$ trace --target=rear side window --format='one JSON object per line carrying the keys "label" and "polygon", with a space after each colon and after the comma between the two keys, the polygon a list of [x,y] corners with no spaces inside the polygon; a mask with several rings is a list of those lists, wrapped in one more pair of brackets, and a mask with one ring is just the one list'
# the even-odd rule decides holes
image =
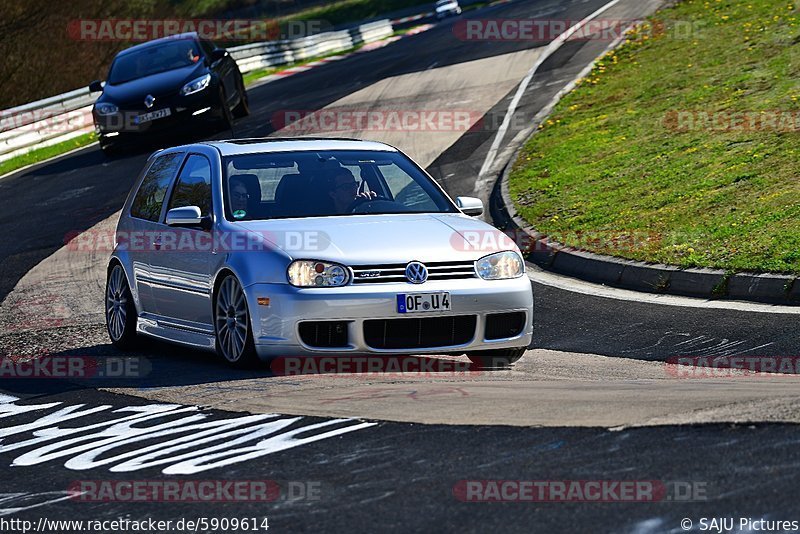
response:
{"label": "rear side window", "polygon": [[174,176],[181,161],[182,153],[172,153],[158,157],[150,167],[133,201],[131,208],[131,216],[155,222],[159,220],[162,207],[166,193],[171,181]]}
{"label": "rear side window", "polygon": [[179,207],[198,206],[205,217],[211,215],[212,196],[211,185],[211,166],[209,160],[202,155],[190,154],[187,159],[181,171],[169,204],[168,210]]}

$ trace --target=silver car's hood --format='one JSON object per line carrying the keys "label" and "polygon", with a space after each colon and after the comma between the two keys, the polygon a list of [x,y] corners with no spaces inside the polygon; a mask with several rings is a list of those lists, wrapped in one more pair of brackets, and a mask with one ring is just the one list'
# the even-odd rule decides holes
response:
{"label": "silver car's hood", "polygon": [[[459,214],[393,214],[389,215],[367,215],[238,222],[249,231],[259,233],[284,251],[294,259],[313,259],[328,260],[350,265],[360,265],[394,263],[404,263],[414,260],[426,262],[473,260],[495,251],[499,230],[479,220]],[[507,241],[500,247],[506,250],[516,248]]]}

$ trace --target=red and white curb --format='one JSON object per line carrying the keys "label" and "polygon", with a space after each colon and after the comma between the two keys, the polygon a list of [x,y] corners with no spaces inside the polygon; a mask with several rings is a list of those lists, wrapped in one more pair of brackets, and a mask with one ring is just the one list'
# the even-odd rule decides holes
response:
{"label": "red and white curb", "polygon": [[391,22],[392,26],[405,23],[410,22],[424,18],[430,17],[436,14],[433,12],[428,12],[415,15],[392,20]]}
{"label": "red and white curb", "polygon": [[[435,12],[427,12],[414,15],[391,20],[392,26],[405,23],[430,17],[437,15]],[[497,1],[490,2],[487,7],[508,3],[515,0],[495,0]]]}

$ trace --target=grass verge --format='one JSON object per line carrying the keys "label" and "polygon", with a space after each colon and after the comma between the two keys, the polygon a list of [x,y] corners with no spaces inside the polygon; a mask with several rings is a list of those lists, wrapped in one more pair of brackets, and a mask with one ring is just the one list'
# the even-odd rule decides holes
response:
{"label": "grass verge", "polygon": [[4,175],[29,165],[37,163],[68,152],[75,149],[94,143],[97,138],[95,133],[88,133],[51,146],[35,149],[23,154],[8,159],[0,163],[0,178]]}
{"label": "grass verge", "polygon": [[797,36],[800,14],[793,2],[773,0],[684,0],[636,29],[620,48],[602,58],[574,91],[564,97],[537,133],[527,141],[511,171],[509,189],[519,214],[535,228],[560,243],[604,254],[687,267],[710,267],[736,271],[800,273],[800,167],[798,137],[800,126],[800,40]]}

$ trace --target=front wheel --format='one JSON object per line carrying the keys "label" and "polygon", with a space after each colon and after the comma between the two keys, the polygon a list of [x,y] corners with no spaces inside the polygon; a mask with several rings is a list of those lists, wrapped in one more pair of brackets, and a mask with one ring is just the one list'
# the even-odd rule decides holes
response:
{"label": "front wheel", "polygon": [[228,275],[223,279],[215,296],[214,310],[214,321],[216,336],[216,352],[230,364],[237,367],[249,367],[255,365],[258,361],[254,346],[246,297],[237,279],[233,275]]}
{"label": "front wheel", "polygon": [[483,368],[507,368],[518,361],[526,351],[526,347],[519,347],[515,348],[489,350],[467,353],[468,358],[474,363]]}
{"label": "front wheel", "polygon": [[220,120],[219,124],[221,130],[232,130],[234,121],[233,114],[227,101],[226,95],[223,89],[221,87],[219,92]]}
{"label": "front wheel", "polygon": [[240,81],[238,88],[240,95],[240,100],[237,106],[233,109],[233,115],[237,118],[247,117],[250,113],[249,102],[248,97],[243,81]]}
{"label": "front wheel", "polygon": [[107,329],[113,346],[121,350],[129,350],[135,346],[136,338],[137,312],[124,270],[120,264],[115,264],[108,274],[106,288],[105,309]]}
{"label": "front wheel", "polygon": [[102,152],[108,158],[113,158],[121,154],[120,148],[116,145],[108,142],[104,142],[101,140],[99,144]]}

